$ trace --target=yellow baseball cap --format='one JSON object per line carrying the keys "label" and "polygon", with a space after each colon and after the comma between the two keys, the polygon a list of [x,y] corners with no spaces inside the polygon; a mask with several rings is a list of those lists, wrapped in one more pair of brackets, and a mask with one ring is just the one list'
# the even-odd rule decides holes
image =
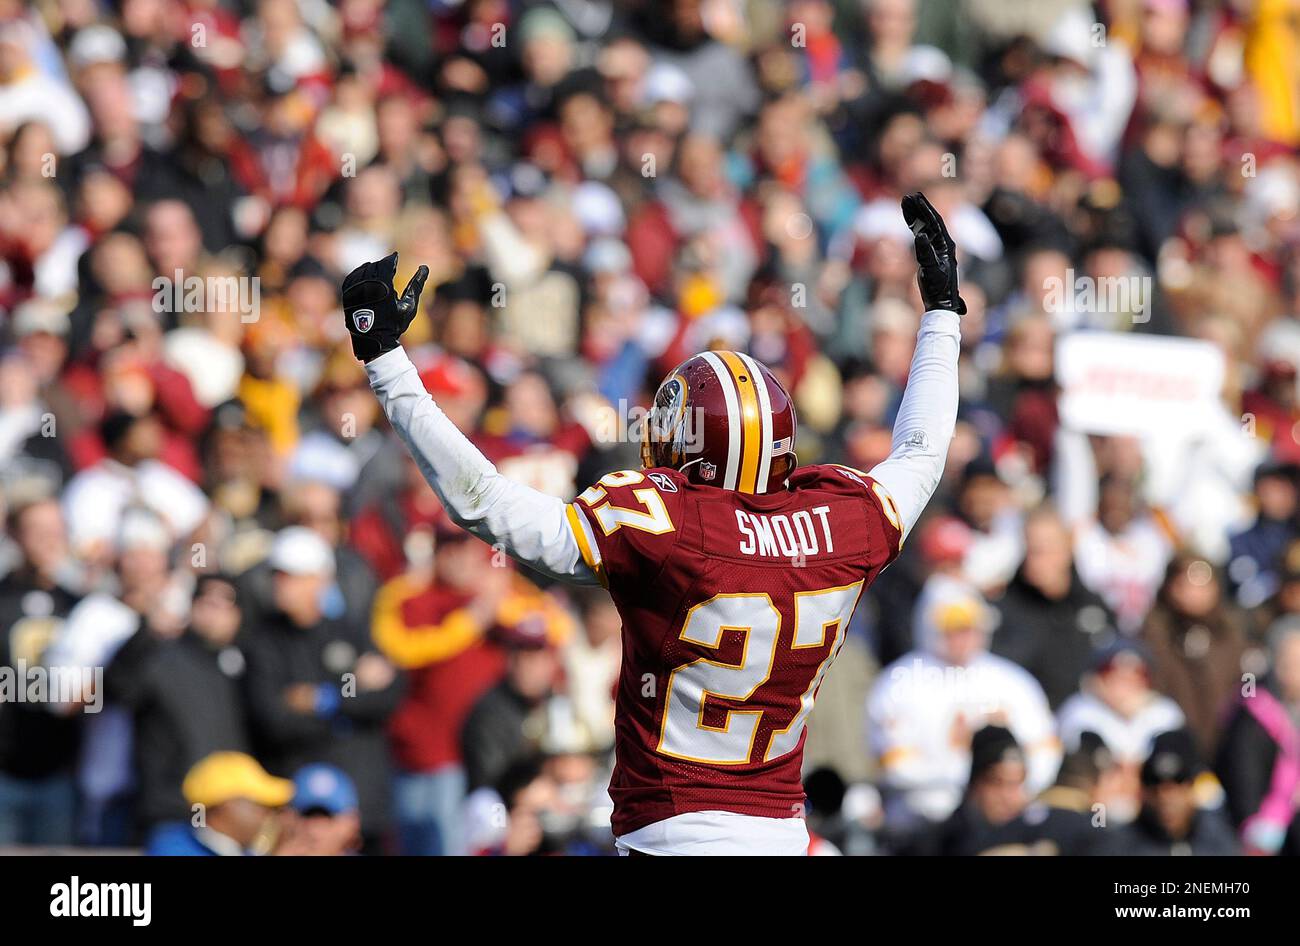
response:
{"label": "yellow baseball cap", "polygon": [[272,776],[252,757],[241,752],[225,751],[210,754],[194,765],[187,774],[182,785],[182,792],[188,803],[213,807],[238,798],[243,798],[268,807],[277,808],[288,804],[294,795],[294,784],[289,780]]}
{"label": "yellow baseball cap", "polygon": [[973,598],[960,598],[942,604],[934,610],[934,621],[939,631],[945,634],[982,627],[986,624],[984,610],[979,602]]}

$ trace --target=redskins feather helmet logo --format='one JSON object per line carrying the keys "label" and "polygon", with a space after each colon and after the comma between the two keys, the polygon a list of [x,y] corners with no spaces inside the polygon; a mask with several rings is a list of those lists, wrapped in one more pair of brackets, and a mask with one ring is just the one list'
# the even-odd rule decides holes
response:
{"label": "redskins feather helmet logo", "polygon": [[366,308],[362,308],[357,310],[353,315],[353,320],[356,330],[361,333],[366,333],[370,330],[374,323],[374,313],[372,309]]}

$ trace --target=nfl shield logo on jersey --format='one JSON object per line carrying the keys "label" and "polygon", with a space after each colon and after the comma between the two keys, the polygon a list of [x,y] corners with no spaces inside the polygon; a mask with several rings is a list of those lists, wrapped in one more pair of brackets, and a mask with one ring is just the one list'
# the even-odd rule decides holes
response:
{"label": "nfl shield logo on jersey", "polygon": [[717,469],[716,465],[707,461],[700,463],[700,476],[703,481],[713,481],[716,477],[717,473]]}
{"label": "nfl shield logo on jersey", "polygon": [[372,309],[366,308],[356,310],[353,316],[354,325],[357,331],[363,333],[367,333],[374,323],[374,313]]}

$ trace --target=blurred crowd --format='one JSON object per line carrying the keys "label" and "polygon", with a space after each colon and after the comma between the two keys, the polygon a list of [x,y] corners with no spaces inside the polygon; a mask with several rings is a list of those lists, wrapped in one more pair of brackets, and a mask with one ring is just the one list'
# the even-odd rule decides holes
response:
{"label": "blurred crowd", "polygon": [[[608,779],[621,622],[605,593],[553,587],[452,526],[387,425],[347,344],[336,287],[353,266],[400,251],[399,286],[425,263],[431,290],[404,341],[430,393],[506,475],[563,497],[639,460],[630,418],[670,367],[706,347],[746,349],[773,369],[797,400],[800,460],[869,468],[885,456],[921,313],[901,194],[922,189],[945,216],[962,256],[961,410],[943,484],[897,561],[868,592],[812,718],[805,760],[813,853],[1300,853],[1300,48],[1298,0],[190,0],[0,0],[0,845],[141,847],[161,853],[610,853]],[[1072,428],[1061,421],[1057,341],[1080,332],[1189,337],[1224,362],[1222,393],[1189,439],[1167,440]],[[1143,288],[1121,305],[1051,291],[1114,278]]]}

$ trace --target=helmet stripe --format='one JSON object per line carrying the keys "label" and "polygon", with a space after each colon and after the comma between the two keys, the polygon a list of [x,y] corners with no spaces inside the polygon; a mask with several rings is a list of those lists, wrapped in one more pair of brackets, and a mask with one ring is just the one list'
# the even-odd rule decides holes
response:
{"label": "helmet stripe", "polygon": [[762,440],[762,415],[757,392],[758,380],[737,353],[730,351],[717,352],[733,375],[738,393],[743,431],[739,477],[737,488],[740,492],[757,493]]}
{"label": "helmet stripe", "polygon": [[765,376],[756,360],[748,354],[739,353],[742,360],[747,364],[754,379],[760,408],[761,423],[760,460],[757,483],[757,491],[766,492],[770,474],[774,440],[773,419],[770,395]]}
{"label": "helmet stripe", "polygon": [[736,489],[738,473],[740,449],[741,426],[737,387],[734,380],[720,358],[713,351],[707,351],[700,354],[713,369],[719,381],[728,413],[728,455],[722,485],[726,489]]}

